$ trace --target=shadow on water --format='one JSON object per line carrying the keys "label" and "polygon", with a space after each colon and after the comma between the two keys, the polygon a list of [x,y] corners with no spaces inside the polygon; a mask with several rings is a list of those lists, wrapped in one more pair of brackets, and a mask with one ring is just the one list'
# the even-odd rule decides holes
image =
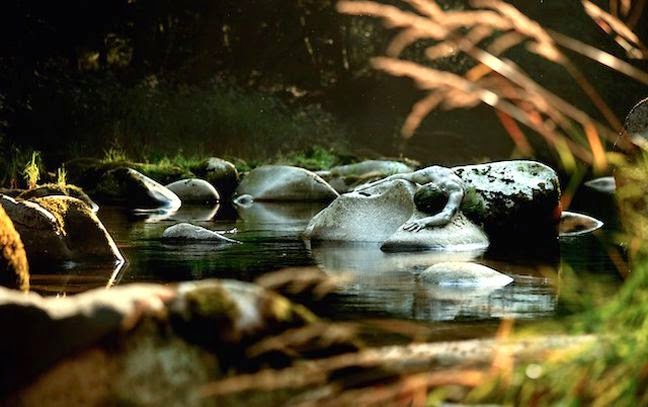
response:
{"label": "shadow on water", "polygon": [[[283,204],[255,203],[251,207],[221,212],[219,207],[183,207],[176,213],[136,216],[118,208],[102,207],[99,215],[129,262],[120,270],[84,264],[69,264],[63,267],[34,270],[33,286],[36,291],[50,295],[80,292],[92,288],[106,286],[111,279],[116,284],[135,282],[172,282],[210,278],[230,278],[251,281],[264,273],[287,267],[318,267],[328,275],[353,277],[340,286],[321,308],[324,315],[337,320],[361,320],[369,318],[391,318],[432,324],[439,332],[439,339],[452,339],[492,334],[500,318],[531,320],[550,318],[556,315],[561,287],[561,271],[566,267],[578,274],[590,276],[605,275],[604,283],[613,288],[620,284],[614,265],[607,256],[607,240],[602,238],[602,233],[567,239],[549,248],[532,247],[491,252],[445,252],[383,253],[376,244],[311,244],[300,237],[310,219],[324,207],[320,204]],[[514,282],[506,287],[491,289],[469,288],[442,288],[425,284],[417,276],[430,265],[446,261],[471,261],[486,265],[513,278]],[[217,231],[237,230],[233,237],[244,244],[215,245],[211,243],[170,244],[160,239],[165,228],[181,222],[188,222]]]}

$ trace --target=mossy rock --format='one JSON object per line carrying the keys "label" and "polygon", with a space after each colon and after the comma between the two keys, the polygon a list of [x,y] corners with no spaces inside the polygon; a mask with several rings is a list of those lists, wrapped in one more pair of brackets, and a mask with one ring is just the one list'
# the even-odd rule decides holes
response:
{"label": "mossy rock", "polygon": [[229,199],[234,193],[239,183],[239,174],[235,165],[228,161],[212,156],[190,170],[197,176],[207,181],[215,187],[223,199]]}
{"label": "mossy rock", "polygon": [[51,183],[53,184],[45,184],[25,191],[20,194],[18,198],[26,200],[34,198],[40,198],[59,195],[72,197],[80,200],[85,203],[96,212],[98,210],[98,206],[92,200],[80,187],[69,184],[63,185]]}
{"label": "mossy rock", "polygon": [[26,255],[22,241],[11,220],[8,216],[4,209],[0,205],[0,247],[2,251],[2,256],[0,259],[0,285],[25,291],[29,291],[29,269]]}
{"label": "mossy rock", "polygon": [[167,188],[146,176],[133,169],[125,167],[121,167],[106,172],[99,180],[94,190],[94,196],[101,202],[125,206],[130,208],[148,210],[174,210],[179,208],[181,204],[180,199],[171,191]]}

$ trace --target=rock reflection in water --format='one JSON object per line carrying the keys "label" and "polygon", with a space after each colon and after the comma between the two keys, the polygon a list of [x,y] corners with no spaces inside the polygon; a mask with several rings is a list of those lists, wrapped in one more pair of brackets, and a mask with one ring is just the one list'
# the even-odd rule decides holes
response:
{"label": "rock reflection in water", "polygon": [[270,225],[285,231],[302,231],[313,216],[326,207],[327,203],[287,203],[255,202],[247,207],[240,206],[236,207],[239,216],[243,224],[241,229],[260,228],[266,228]]}
{"label": "rock reflection in water", "polygon": [[[399,318],[442,321],[461,319],[516,318],[537,318],[551,315],[555,309],[556,299],[551,276],[557,273],[557,265],[505,265],[482,259],[483,251],[469,252],[442,252],[436,251],[401,253],[383,253],[377,244],[328,244],[314,244],[310,249],[315,262],[326,272],[333,275],[344,275],[352,279],[338,290],[350,312],[369,313]],[[469,287],[447,287],[431,286],[418,281],[418,275],[431,265],[448,261],[475,261],[489,266],[514,278],[515,282],[507,287],[499,288]],[[551,270],[546,276],[542,270]]]}

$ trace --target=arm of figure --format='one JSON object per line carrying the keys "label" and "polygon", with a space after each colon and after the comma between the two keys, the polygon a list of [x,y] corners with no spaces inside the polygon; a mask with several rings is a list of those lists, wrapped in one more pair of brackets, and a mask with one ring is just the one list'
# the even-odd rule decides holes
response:
{"label": "arm of figure", "polygon": [[403,226],[403,230],[411,232],[417,232],[426,228],[429,227],[443,226],[449,223],[453,216],[458,212],[462,202],[464,194],[464,191],[460,184],[454,184],[454,182],[450,188],[448,201],[445,207],[437,214],[414,221],[408,222]]}

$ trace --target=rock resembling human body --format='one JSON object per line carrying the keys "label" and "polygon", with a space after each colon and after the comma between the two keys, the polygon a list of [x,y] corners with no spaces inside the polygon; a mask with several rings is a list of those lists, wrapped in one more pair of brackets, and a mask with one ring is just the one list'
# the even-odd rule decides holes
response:
{"label": "rock resembling human body", "polygon": [[331,201],[340,196],[329,184],[316,174],[302,168],[280,165],[268,165],[255,168],[244,177],[236,191],[236,195],[250,195],[256,201]]}
{"label": "rock resembling human body", "polygon": [[472,188],[483,200],[483,210],[465,214],[474,222],[481,225],[492,241],[512,242],[524,235],[540,239],[549,239],[558,237],[558,225],[560,217],[560,189],[558,177],[554,170],[547,166],[538,162],[522,161],[504,161],[485,164],[454,167],[453,171],[461,178],[466,188]]}
{"label": "rock resembling human body", "polygon": [[177,195],[162,185],[140,173],[130,168],[122,167],[107,172],[103,175],[95,189],[96,198],[103,202],[121,205],[131,208],[141,210],[161,210],[170,211],[177,210],[181,205],[181,201]]}
{"label": "rock resembling human body", "polygon": [[0,205],[0,248],[1,252],[0,263],[0,285],[25,291],[29,291],[29,272],[26,254],[24,248],[22,241],[11,220],[7,215],[4,209]]}
{"label": "rock resembling human body", "polygon": [[49,196],[68,196],[79,199],[88,205],[95,213],[99,210],[99,206],[80,188],[74,185],[44,184],[46,185],[40,185],[33,189],[26,190],[17,196],[19,199],[28,200],[34,198],[41,198]]}
{"label": "rock resembling human body", "polygon": [[211,157],[192,169],[192,172],[197,176],[207,181],[216,188],[220,195],[224,199],[228,199],[234,194],[239,182],[239,174],[235,165],[228,161],[215,157]]}
{"label": "rock resembling human body", "polygon": [[1,204],[14,224],[22,239],[30,264],[51,261],[83,260],[114,262],[122,263],[124,259],[113,240],[99,219],[85,203],[75,198],[64,196],[53,196],[24,201],[17,201],[11,198],[2,196],[0,200]]}
{"label": "rock resembling human body", "polygon": [[445,262],[438,263],[426,269],[420,276],[420,280],[426,283],[441,286],[455,287],[459,286],[464,287],[503,287],[514,281],[511,277],[479,264],[470,262]]}
{"label": "rock resembling human body", "polygon": [[166,240],[185,241],[206,241],[220,243],[241,243],[241,242],[228,238],[218,233],[205,228],[186,223],[180,223],[166,229],[163,233],[162,238]]}
{"label": "rock resembling human body", "polygon": [[[0,367],[0,392],[8,396],[9,405],[49,405],[48,401],[57,400],[62,405],[201,405],[205,400],[198,392],[204,385],[234,371],[242,371],[261,365],[275,366],[281,351],[273,347],[255,346],[265,339],[292,329],[308,328],[318,321],[309,311],[279,295],[252,284],[230,280],[209,280],[171,286],[136,284],[117,287],[110,290],[94,290],[80,295],[63,298],[43,298],[36,294],[23,295],[0,288],[0,320],[14,321],[15,335],[5,335],[1,341],[0,355],[4,363]],[[319,345],[295,338],[283,343],[286,358],[308,357]],[[336,338],[337,343],[347,341],[353,346],[348,338]],[[34,363],[23,363],[27,358]],[[267,353],[275,357],[268,360]]]}
{"label": "rock resembling human body", "polygon": [[380,160],[368,160],[357,163],[334,167],[329,171],[322,172],[323,178],[335,189],[340,193],[345,193],[362,184],[396,174],[414,172],[413,168],[405,164],[398,161]]}
{"label": "rock resembling human body", "polygon": [[218,203],[220,200],[220,196],[215,187],[205,180],[193,178],[195,179],[186,179],[177,181],[165,186],[167,188],[178,196],[183,203],[202,204]]}

